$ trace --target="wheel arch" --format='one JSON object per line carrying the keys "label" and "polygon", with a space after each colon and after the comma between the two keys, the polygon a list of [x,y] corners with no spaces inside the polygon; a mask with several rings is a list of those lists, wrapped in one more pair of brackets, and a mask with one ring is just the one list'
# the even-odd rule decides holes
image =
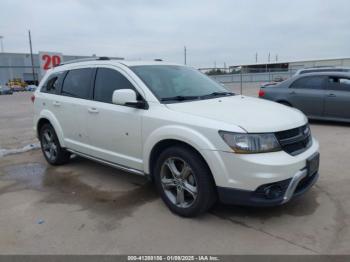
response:
{"label": "wheel arch", "polygon": [[41,128],[45,123],[49,123],[54,129],[55,131],[61,146],[64,147],[64,138],[62,129],[56,117],[50,112],[46,110],[42,112],[39,117],[36,124],[36,132],[38,139],[40,134],[39,133]]}
{"label": "wheel arch", "polygon": [[186,148],[196,153],[203,161],[210,171],[212,177],[215,184],[215,179],[213,175],[210,167],[203,154],[197,149],[192,145],[188,143],[181,140],[169,138],[170,139],[164,139],[157,142],[153,147],[150,153],[148,160],[148,168],[149,172],[148,173],[152,180],[153,178],[153,171],[155,167],[157,159],[162,152],[166,149],[173,146],[181,146]]}

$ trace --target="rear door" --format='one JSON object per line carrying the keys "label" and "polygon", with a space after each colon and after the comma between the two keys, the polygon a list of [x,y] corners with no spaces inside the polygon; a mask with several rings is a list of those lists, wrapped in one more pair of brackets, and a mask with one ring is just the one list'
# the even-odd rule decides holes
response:
{"label": "rear door", "polygon": [[99,67],[96,72],[94,89],[93,94],[93,100],[85,110],[87,117],[87,121],[89,140],[91,147],[92,155],[99,158],[124,166],[139,170],[143,170],[142,151],[142,117],[144,113],[144,109],[140,109],[128,106],[112,104],[112,95],[115,90],[120,89],[132,89],[138,93],[131,79],[121,69],[120,71],[115,68]]}
{"label": "rear door", "polygon": [[53,102],[54,106],[56,110],[59,122],[62,128],[65,144],[67,147],[83,153],[88,153],[88,141],[86,121],[86,111],[85,109],[91,100],[92,93],[92,79],[94,68],[80,68],[78,69],[73,69],[68,71],[63,81],[62,87],[60,92],[61,96],[57,97]]}
{"label": "rear door", "polygon": [[327,78],[326,76],[304,76],[294,81],[290,86],[287,94],[288,98],[287,100],[291,103],[293,107],[297,108],[304,112],[307,115],[311,117],[319,117],[323,115],[324,107],[325,89],[325,85]]}
{"label": "rear door", "polygon": [[325,117],[333,118],[337,118],[350,120],[350,77],[330,76],[327,83],[325,101]]}
{"label": "rear door", "polygon": [[57,114],[60,112],[57,112],[57,108],[54,101],[55,101],[60,98],[59,97],[59,92],[65,73],[63,70],[62,72],[54,73],[48,77],[48,78],[41,88],[39,92],[46,94],[44,95],[39,98],[43,100],[42,103],[39,103],[39,106],[48,110],[53,113],[53,114],[57,119]]}

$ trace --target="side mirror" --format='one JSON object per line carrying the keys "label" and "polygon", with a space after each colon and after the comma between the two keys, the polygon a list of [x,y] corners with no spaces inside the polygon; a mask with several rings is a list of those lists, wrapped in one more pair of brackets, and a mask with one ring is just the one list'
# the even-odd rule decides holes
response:
{"label": "side mirror", "polygon": [[112,100],[113,104],[120,105],[131,106],[137,108],[146,109],[147,107],[147,105],[145,101],[138,101],[137,99],[137,95],[135,91],[131,89],[121,89],[113,91]]}

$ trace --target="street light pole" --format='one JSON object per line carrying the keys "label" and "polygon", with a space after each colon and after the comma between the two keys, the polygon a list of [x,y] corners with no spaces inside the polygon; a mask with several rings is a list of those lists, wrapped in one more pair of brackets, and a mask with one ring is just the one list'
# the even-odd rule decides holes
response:
{"label": "street light pole", "polygon": [[187,62],[187,50],[185,45],[184,47],[184,63],[186,66]]}

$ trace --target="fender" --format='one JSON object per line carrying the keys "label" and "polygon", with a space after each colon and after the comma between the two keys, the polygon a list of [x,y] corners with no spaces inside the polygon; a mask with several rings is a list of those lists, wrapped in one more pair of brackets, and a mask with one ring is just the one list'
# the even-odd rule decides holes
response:
{"label": "fender", "polygon": [[[203,150],[215,150],[214,146],[207,138],[197,131],[188,127],[176,125],[167,125],[169,126],[164,126],[154,130],[154,131],[147,136],[147,140],[144,143],[143,152],[144,168],[144,172],[148,174],[150,173],[150,166],[149,161],[152,150],[156,144],[164,140],[170,139],[174,140],[178,140],[187,144],[188,144],[194,148],[199,152]],[[203,159],[206,157],[202,155]]]}
{"label": "fender", "polygon": [[54,129],[58,138],[61,147],[65,147],[63,131],[57,119],[54,115],[53,113],[46,109],[45,109],[41,111],[36,123],[36,127],[41,119],[46,119],[50,122]]}

